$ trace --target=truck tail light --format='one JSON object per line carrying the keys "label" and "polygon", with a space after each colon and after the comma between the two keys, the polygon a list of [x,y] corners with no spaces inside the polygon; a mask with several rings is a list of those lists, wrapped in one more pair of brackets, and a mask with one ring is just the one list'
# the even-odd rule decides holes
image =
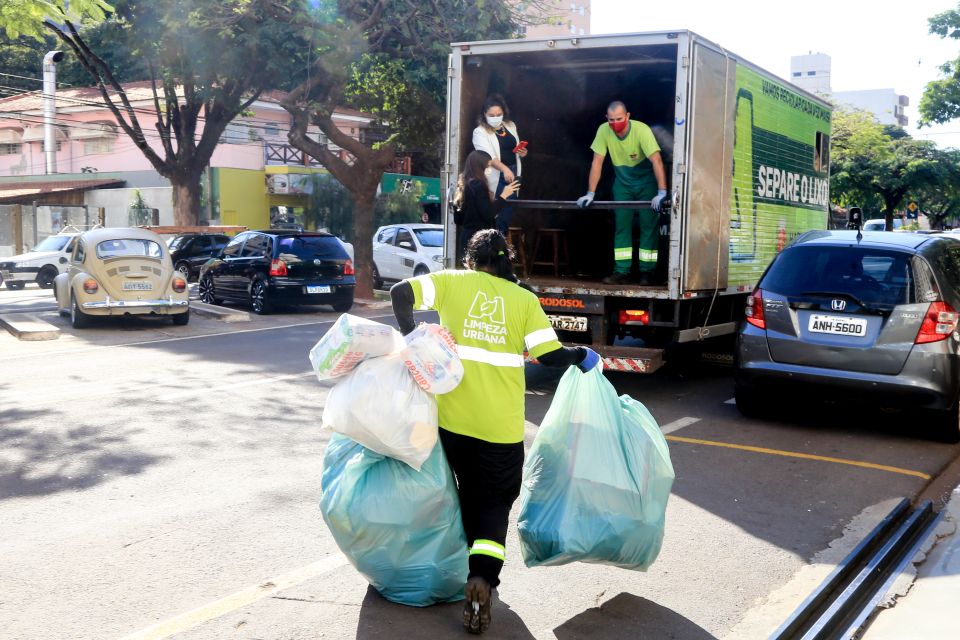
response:
{"label": "truck tail light", "polygon": [[94,294],[98,292],[99,286],[97,281],[93,278],[89,278],[83,281],[83,290],[88,294]]}
{"label": "truck tail light", "polygon": [[765,329],[766,327],[763,304],[762,289],[757,289],[749,296],[745,310],[746,321],[750,324],[761,329]]}
{"label": "truck tail light", "polygon": [[343,273],[345,275],[355,275],[355,270],[354,265],[352,260],[348,259],[344,264]]}
{"label": "truck tail light", "polygon": [[173,279],[172,286],[173,290],[178,293],[181,293],[186,290],[187,286],[186,282],[183,278],[177,277]]}
{"label": "truck tail light", "polygon": [[650,317],[648,312],[644,310],[620,310],[619,313],[618,323],[621,325],[648,325],[650,321]]}
{"label": "truck tail light", "polygon": [[938,301],[931,303],[924,318],[922,325],[915,340],[915,344],[922,344],[941,341],[949,337],[957,328],[960,317],[955,309],[946,302]]}
{"label": "truck tail light", "polygon": [[269,273],[270,276],[288,276],[288,271],[286,263],[280,259],[273,259],[270,266]]}

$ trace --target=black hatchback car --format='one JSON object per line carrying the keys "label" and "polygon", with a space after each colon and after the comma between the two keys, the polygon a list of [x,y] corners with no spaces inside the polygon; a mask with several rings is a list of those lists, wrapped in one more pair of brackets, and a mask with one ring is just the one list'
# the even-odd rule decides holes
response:
{"label": "black hatchback car", "polygon": [[854,231],[816,231],[802,235],[774,259],[747,302],[746,319],[739,332],[735,357],[736,405],[744,415],[766,413],[773,407],[783,407],[787,398],[802,404],[826,397],[847,402],[861,400],[875,406],[927,411],[938,436],[947,441],[960,441],[960,315],[960,241],[943,236],[888,232],[864,232],[860,238]]}
{"label": "black hatchback car", "polygon": [[180,271],[183,278],[189,281],[195,279],[198,275],[202,266],[212,257],[216,256],[229,243],[229,237],[221,234],[205,234],[196,233],[176,235],[168,243],[168,248],[176,270]]}
{"label": "black hatchback car", "polygon": [[352,307],[356,280],[353,264],[344,245],[335,235],[319,232],[300,232],[292,230],[271,229],[243,232],[232,239],[218,256],[208,261],[200,270],[199,295],[202,302],[217,305],[223,300],[248,301],[257,314],[269,313],[277,305],[332,305],[336,311],[345,312]]}

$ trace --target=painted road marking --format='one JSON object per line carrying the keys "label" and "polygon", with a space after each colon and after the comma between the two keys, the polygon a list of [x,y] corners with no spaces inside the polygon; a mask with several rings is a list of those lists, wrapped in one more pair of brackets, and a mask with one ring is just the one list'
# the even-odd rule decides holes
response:
{"label": "painted road marking", "polygon": [[667,440],[692,444],[699,444],[768,454],[827,462],[885,471],[899,474],[913,476],[928,480],[932,477],[922,472],[885,465],[853,460],[795,452],[786,451],[746,445],[735,444],[690,438],[679,436],[666,436]]}
{"label": "painted road marking", "polygon": [[281,590],[295,586],[305,581],[333,571],[349,564],[344,555],[336,553],[321,560],[243,590],[151,626],[126,636],[121,640],[159,640],[188,630],[265,598]]}
{"label": "painted road marking", "polygon": [[668,434],[700,421],[700,418],[690,417],[683,417],[662,426],[661,430],[663,434]]}

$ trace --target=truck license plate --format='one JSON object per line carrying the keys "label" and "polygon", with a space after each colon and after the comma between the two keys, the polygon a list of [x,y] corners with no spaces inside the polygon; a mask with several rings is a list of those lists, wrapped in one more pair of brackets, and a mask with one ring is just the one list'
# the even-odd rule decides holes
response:
{"label": "truck license plate", "polygon": [[549,315],[548,317],[553,328],[557,330],[580,332],[586,332],[588,329],[588,318],[577,316],[559,316]]}
{"label": "truck license plate", "polygon": [[327,285],[307,285],[306,288],[306,294],[314,294],[331,293],[331,287]]}
{"label": "truck license plate", "polygon": [[808,330],[811,332],[860,337],[866,335],[867,323],[866,319],[840,316],[816,314],[812,314],[809,319]]}
{"label": "truck license plate", "polygon": [[152,290],[152,283],[148,282],[130,281],[123,281],[123,290],[128,291],[147,291]]}

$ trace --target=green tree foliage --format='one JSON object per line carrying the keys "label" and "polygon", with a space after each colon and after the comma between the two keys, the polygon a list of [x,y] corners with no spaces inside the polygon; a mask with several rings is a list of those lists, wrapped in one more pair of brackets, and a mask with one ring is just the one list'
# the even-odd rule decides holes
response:
{"label": "green tree foliage", "polygon": [[936,148],[933,142],[915,140],[898,128],[888,129],[878,123],[872,115],[864,111],[840,108],[834,111],[832,132],[831,198],[842,206],[861,206],[866,212],[872,209],[882,212],[890,229],[894,212],[901,205],[908,194],[919,192],[938,178],[938,161]]}
{"label": "green tree foliage", "polygon": [[15,40],[24,36],[43,42],[45,36],[44,21],[49,20],[59,23],[69,20],[75,24],[101,22],[114,8],[104,0],[4,0],[0,5],[0,30],[4,31],[9,39]]}
{"label": "green tree foliage", "polygon": [[[110,36],[110,45],[96,50],[86,31],[67,20],[61,25],[48,21],[44,24],[67,46],[92,79],[120,126],[159,173],[170,180],[174,197],[174,220],[176,225],[195,225],[199,221],[201,196],[200,179],[228,123],[247,109],[265,89],[273,88],[286,77],[286,69],[306,47],[303,28],[294,26],[294,18],[307,14],[306,0],[229,0],[213,3],[202,0],[116,0],[116,10],[104,32]],[[121,57],[115,52],[123,47],[144,65],[153,89],[153,109],[133,108],[118,76]]]}
{"label": "green tree foliage", "polygon": [[910,192],[910,196],[918,201],[922,210],[927,214],[932,228],[940,228],[947,226],[955,227],[960,225],[960,150],[954,149],[947,149],[934,151],[935,165],[934,169],[935,177],[920,188]]}
{"label": "green tree foliage", "polygon": [[[960,56],[939,66],[943,77],[927,84],[919,106],[920,117],[919,126],[945,123],[960,116]],[[960,39],[960,4],[957,9],[948,10],[929,18],[929,32],[943,38]]]}
{"label": "green tree foliage", "polygon": [[[444,127],[442,106],[445,99],[446,65],[450,42],[513,37],[517,32],[520,15],[506,0],[438,0],[430,2],[415,0],[324,0],[314,17],[313,46],[315,57],[300,85],[293,89],[283,103],[292,117],[289,143],[320,161],[350,192],[354,200],[354,230],[359,297],[371,296],[372,239],[377,186],[400,149],[430,148],[437,156]],[[383,135],[371,135],[360,141],[338,130],[331,117],[337,106],[351,106],[374,114]],[[317,125],[327,139],[350,154],[349,160],[331,151],[326,143],[314,141],[305,134],[309,125]]]}

